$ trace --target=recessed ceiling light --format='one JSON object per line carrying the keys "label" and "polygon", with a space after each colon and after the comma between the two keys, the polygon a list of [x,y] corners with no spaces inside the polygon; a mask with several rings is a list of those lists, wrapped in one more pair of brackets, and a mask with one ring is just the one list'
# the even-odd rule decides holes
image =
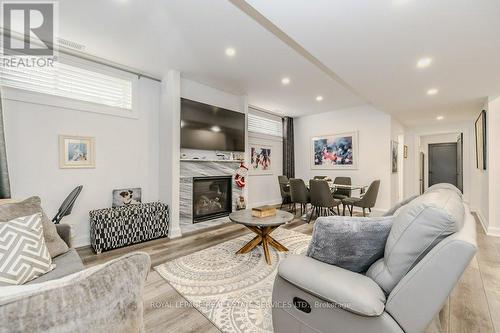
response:
{"label": "recessed ceiling light", "polygon": [[438,116],[435,118],[438,120],[443,120],[444,118],[444,116],[440,116],[442,115]]}
{"label": "recessed ceiling light", "polygon": [[236,50],[234,48],[230,47],[228,47],[227,49],[226,47],[225,54],[229,57],[234,57],[236,53]]}
{"label": "recessed ceiling light", "polygon": [[425,68],[429,66],[432,62],[432,58],[426,57],[418,60],[417,65],[418,68]]}
{"label": "recessed ceiling light", "polygon": [[281,82],[283,85],[287,85],[290,84],[291,80],[289,79],[291,78],[285,77],[283,78],[282,78]]}
{"label": "recessed ceiling light", "polygon": [[323,96],[319,95],[316,97],[316,101],[321,102],[323,100]]}
{"label": "recessed ceiling light", "polygon": [[427,92],[427,95],[432,95],[430,96],[435,95],[440,91],[438,89],[434,88],[433,89],[429,89]]}
{"label": "recessed ceiling light", "polygon": [[211,131],[216,132],[216,133],[221,131],[221,128],[218,126],[212,126],[211,129]]}

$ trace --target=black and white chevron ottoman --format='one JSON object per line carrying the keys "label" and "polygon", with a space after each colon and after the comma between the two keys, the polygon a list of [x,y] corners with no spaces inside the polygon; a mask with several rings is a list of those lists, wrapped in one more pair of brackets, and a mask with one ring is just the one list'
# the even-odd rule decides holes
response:
{"label": "black and white chevron ottoman", "polygon": [[90,220],[90,231],[91,245],[96,253],[154,239],[168,236],[169,210],[168,205],[158,202],[153,203],[144,203],[120,207],[95,210],[89,212]]}

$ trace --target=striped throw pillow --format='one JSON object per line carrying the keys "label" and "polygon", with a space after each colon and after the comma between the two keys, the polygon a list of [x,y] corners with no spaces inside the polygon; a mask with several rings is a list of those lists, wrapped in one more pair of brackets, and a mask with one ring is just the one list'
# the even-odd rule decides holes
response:
{"label": "striped throw pillow", "polygon": [[36,278],[50,271],[55,268],[44,240],[41,214],[40,213],[29,216],[20,217],[4,223],[0,223],[0,286],[18,285],[23,284]]}

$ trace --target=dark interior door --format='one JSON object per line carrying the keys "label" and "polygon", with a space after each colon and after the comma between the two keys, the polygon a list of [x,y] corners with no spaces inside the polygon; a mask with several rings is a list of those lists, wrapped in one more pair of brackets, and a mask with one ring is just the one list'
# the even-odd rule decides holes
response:
{"label": "dark interior door", "polygon": [[458,136],[457,141],[457,162],[456,160],[457,166],[457,186],[463,193],[463,133],[462,133]]}
{"label": "dark interior door", "polygon": [[429,144],[429,186],[439,183],[449,183],[458,187],[457,178],[457,142],[451,143]]}

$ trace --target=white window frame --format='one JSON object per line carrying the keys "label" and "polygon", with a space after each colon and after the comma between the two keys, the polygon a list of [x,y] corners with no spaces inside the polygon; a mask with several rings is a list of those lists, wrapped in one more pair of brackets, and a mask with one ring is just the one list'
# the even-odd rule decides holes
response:
{"label": "white window frame", "polygon": [[[281,122],[282,118],[278,116],[272,115],[254,106],[249,106],[248,118],[249,117],[254,116],[267,119],[271,121],[279,122],[281,125]],[[249,135],[256,136],[256,135],[261,136],[265,136],[271,138],[275,138],[281,140],[282,140],[283,136],[283,134],[281,131],[281,135],[274,135],[272,134],[259,132],[251,131],[249,127],[249,121],[251,120],[248,120],[247,128],[248,128]],[[282,126],[281,128],[280,126],[281,130],[282,132]]]}
{"label": "white window frame", "polygon": [[2,90],[2,99],[17,101],[35,104],[45,105],[74,110],[88,112],[104,114],[120,117],[139,119],[139,79],[137,75],[85,60],[59,53],[58,61],[68,65],[78,67],[87,70],[131,81],[132,83],[132,106],[131,110],[82,100],[32,91],[5,86],[1,86]]}

